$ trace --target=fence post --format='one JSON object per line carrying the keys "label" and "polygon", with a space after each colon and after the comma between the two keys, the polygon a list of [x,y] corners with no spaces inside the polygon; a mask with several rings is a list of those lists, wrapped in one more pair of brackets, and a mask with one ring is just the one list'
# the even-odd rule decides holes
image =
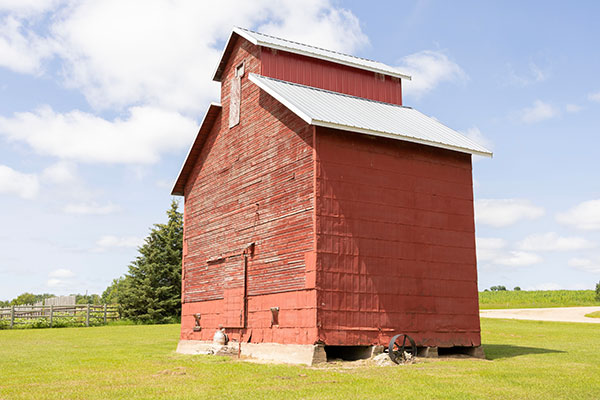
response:
{"label": "fence post", "polygon": [[15,307],[13,304],[11,307],[11,317],[10,328],[13,328],[14,324],[14,315]]}
{"label": "fence post", "polygon": [[104,324],[107,324],[107,306],[108,305],[104,304],[104,310],[103,308],[104,314]]}
{"label": "fence post", "polygon": [[53,305],[50,305],[50,326],[52,329],[53,323]]}
{"label": "fence post", "polygon": [[86,327],[89,327],[90,308],[90,304],[88,302],[86,312]]}

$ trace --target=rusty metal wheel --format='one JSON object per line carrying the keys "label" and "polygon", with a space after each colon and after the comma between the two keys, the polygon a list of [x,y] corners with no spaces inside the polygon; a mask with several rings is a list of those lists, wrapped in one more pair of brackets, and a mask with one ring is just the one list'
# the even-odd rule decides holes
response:
{"label": "rusty metal wheel", "polygon": [[417,349],[415,341],[409,336],[405,334],[399,334],[392,337],[388,349],[389,356],[392,361],[397,364],[403,363],[410,359],[416,357],[417,353]]}

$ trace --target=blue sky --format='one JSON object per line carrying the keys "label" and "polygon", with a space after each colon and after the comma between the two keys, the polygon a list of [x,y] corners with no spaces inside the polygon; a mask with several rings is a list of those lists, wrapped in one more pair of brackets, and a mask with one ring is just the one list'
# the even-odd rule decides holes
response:
{"label": "blue sky", "polygon": [[405,102],[494,150],[494,159],[475,159],[474,168],[480,288],[500,284],[531,289],[592,288],[600,279],[600,161],[596,151],[600,143],[600,54],[597,50],[599,3],[581,1],[571,5],[557,1],[403,1],[375,2],[352,1],[223,1],[214,6],[196,2],[148,0],[142,3],[118,1],[0,0],[0,291],[0,299],[9,299],[25,291],[65,294],[79,292],[101,293],[112,279],[126,272],[151,224],[163,221],[171,198],[170,189],[209,102],[218,100],[218,86],[210,78],[232,24],[384,62],[414,76],[405,86]]}

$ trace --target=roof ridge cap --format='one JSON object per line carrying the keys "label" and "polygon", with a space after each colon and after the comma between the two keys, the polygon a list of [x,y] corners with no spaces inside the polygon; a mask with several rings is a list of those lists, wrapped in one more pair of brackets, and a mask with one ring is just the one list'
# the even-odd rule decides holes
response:
{"label": "roof ridge cap", "polygon": [[243,30],[247,32],[253,33],[265,36],[271,38],[308,47],[325,51],[341,55],[358,59],[375,63],[384,64],[379,61],[366,58],[346,53],[317,46],[288,39],[283,38],[276,36],[255,31],[245,28],[238,26],[236,28]]}

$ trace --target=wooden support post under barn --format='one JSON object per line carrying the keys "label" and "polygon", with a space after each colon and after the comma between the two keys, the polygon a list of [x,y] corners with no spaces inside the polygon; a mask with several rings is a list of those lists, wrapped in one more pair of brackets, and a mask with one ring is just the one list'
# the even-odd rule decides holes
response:
{"label": "wooden support post under barn", "polygon": [[185,197],[184,219],[182,315],[180,353],[207,352],[212,340],[224,332],[242,355],[309,364],[325,360],[328,355],[358,357],[388,345],[391,337],[402,332],[413,337],[421,351],[459,348],[474,354],[480,343],[471,155],[492,156],[488,150],[455,131],[413,109],[402,105],[402,81],[411,78],[387,65],[238,28],[233,29],[213,78],[221,84],[221,104],[210,105],[171,193]]}

